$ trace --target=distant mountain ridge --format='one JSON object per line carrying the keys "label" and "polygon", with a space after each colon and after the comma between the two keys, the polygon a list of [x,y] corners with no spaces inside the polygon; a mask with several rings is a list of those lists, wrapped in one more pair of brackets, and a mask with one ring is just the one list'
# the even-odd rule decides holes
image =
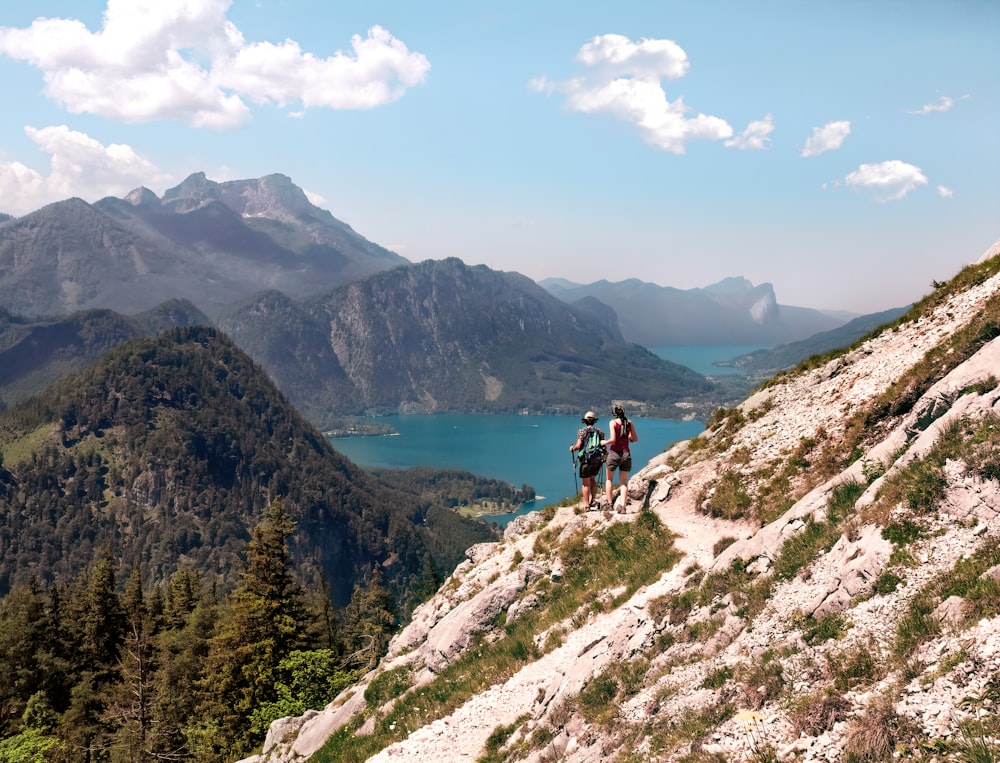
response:
{"label": "distant mountain ridge", "polygon": [[614,399],[629,401],[633,408],[680,418],[686,414],[675,404],[710,393],[712,384],[693,371],[661,359],[644,348],[623,342],[606,309],[597,304],[580,309],[565,305],[525,276],[466,265],[455,258],[395,268],[349,284],[324,295],[296,301],[276,292],[261,294],[220,319],[219,326],[268,371],[282,390],[314,420],[327,414],[456,411],[490,412],[513,411],[579,412]]}
{"label": "distant mountain ridge", "polygon": [[409,261],[367,240],[309,200],[286,176],[276,174],[253,180],[214,182],[197,172],[159,198],[147,188],[133,190],[123,199],[108,197],[90,205],[78,198],[55,203],[21,217],[0,221],[0,305],[22,316],[60,315],[91,308],[108,308],[127,315],[142,311],[173,298],[185,298],[210,316],[263,289],[276,288],[294,297],[315,293]]}
{"label": "distant mountain ridge", "polygon": [[595,298],[612,307],[617,314],[621,332],[625,340],[653,348],[673,345],[776,344],[799,340],[819,332],[831,330],[843,324],[843,320],[814,309],[779,305],[770,282],[755,286],[745,277],[731,277],[703,288],[684,290],[662,286],[636,279],[613,282],[603,280],[587,284],[578,284],[562,279],[544,279],[538,283],[568,304],[586,297]]}

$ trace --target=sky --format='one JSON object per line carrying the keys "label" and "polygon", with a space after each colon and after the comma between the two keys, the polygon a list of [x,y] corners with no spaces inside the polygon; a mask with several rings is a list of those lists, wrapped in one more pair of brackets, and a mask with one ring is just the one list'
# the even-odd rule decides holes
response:
{"label": "sky", "polygon": [[415,262],[452,257],[540,280],[552,276],[582,283],[636,279],[681,289],[702,288],[734,275],[773,285],[779,303],[862,314],[910,304],[978,258],[1000,237],[1000,2],[993,0],[487,0],[476,2],[391,0],[0,0],[0,73],[6,104],[0,115],[0,212],[18,215],[75,195],[89,202],[144,186],[160,195],[196,171],[218,182],[284,173],[316,203],[369,239]]}

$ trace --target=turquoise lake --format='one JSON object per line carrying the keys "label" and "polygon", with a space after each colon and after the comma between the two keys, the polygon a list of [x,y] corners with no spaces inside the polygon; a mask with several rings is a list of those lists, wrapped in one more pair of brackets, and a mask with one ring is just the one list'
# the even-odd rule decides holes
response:
{"label": "turquoise lake", "polygon": [[724,362],[732,359],[767,347],[767,345],[714,345],[712,346],[674,346],[650,348],[650,351],[662,358],[687,367],[705,376],[713,376],[742,374],[743,370],[731,367],[712,365],[717,362]]}
{"label": "turquoise lake", "polygon": [[[579,492],[579,479],[568,449],[581,425],[578,417],[504,414],[435,414],[431,415],[400,415],[380,417],[376,420],[390,425],[398,434],[386,436],[331,439],[332,447],[360,466],[370,468],[405,468],[418,465],[466,470],[484,476],[500,479],[519,487],[526,484],[536,488],[537,500],[522,505],[515,513],[488,517],[503,526],[517,516],[563,500]],[[652,458],[676,442],[698,435],[704,428],[702,422],[633,418],[639,441],[632,446],[633,471],[638,471]],[[598,426],[607,432],[608,416],[601,416]]]}

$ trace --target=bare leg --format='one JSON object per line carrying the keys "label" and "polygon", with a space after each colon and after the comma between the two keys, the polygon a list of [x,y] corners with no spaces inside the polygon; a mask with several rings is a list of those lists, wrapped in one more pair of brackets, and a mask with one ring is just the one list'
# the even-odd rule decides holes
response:
{"label": "bare leg", "polygon": [[623,488],[622,492],[623,494],[623,502],[622,511],[624,512],[628,496],[627,492],[628,488],[627,488],[629,476],[629,472],[619,471],[619,486]]}
{"label": "bare leg", "polygon": [[605,488],[605,495],[609,506],[613,506],[614,500],[614,491],[613,486],[614,474],[614,470],[608,469]]}

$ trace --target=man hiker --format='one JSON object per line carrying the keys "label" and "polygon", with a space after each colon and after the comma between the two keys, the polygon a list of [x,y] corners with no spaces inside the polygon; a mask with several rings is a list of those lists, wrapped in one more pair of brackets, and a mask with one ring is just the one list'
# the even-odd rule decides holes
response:
{"label": "man hiker", "polygon": [[624,513],[627,500],[627,484],[632,465],[630,451],[630,442],[636,442],[638,438],[634,423],[628,420],[621,405],[614,405],[613,410],[614,418],[610,428],[611,434],[610,438],[603,442],[609,449],[606,461],[606,498],[610,508],[614,506],[614,492],[613,483],[615,470],[619,471],[619,487],[625,487],[622,505],[618,512]]}
{"label": "man hiker", "polygon": [[579,429],[576,441],[568,448],[572,452],[579,451],[579,473],[582,483],[582,491],[583,501],[588,509],[594,508],[598,498],[596,476],[602,468],[606,451],[602,444],[606,434],[595,426],[598,419],[593,411],[587,411],[581,420],[584,426]]}

